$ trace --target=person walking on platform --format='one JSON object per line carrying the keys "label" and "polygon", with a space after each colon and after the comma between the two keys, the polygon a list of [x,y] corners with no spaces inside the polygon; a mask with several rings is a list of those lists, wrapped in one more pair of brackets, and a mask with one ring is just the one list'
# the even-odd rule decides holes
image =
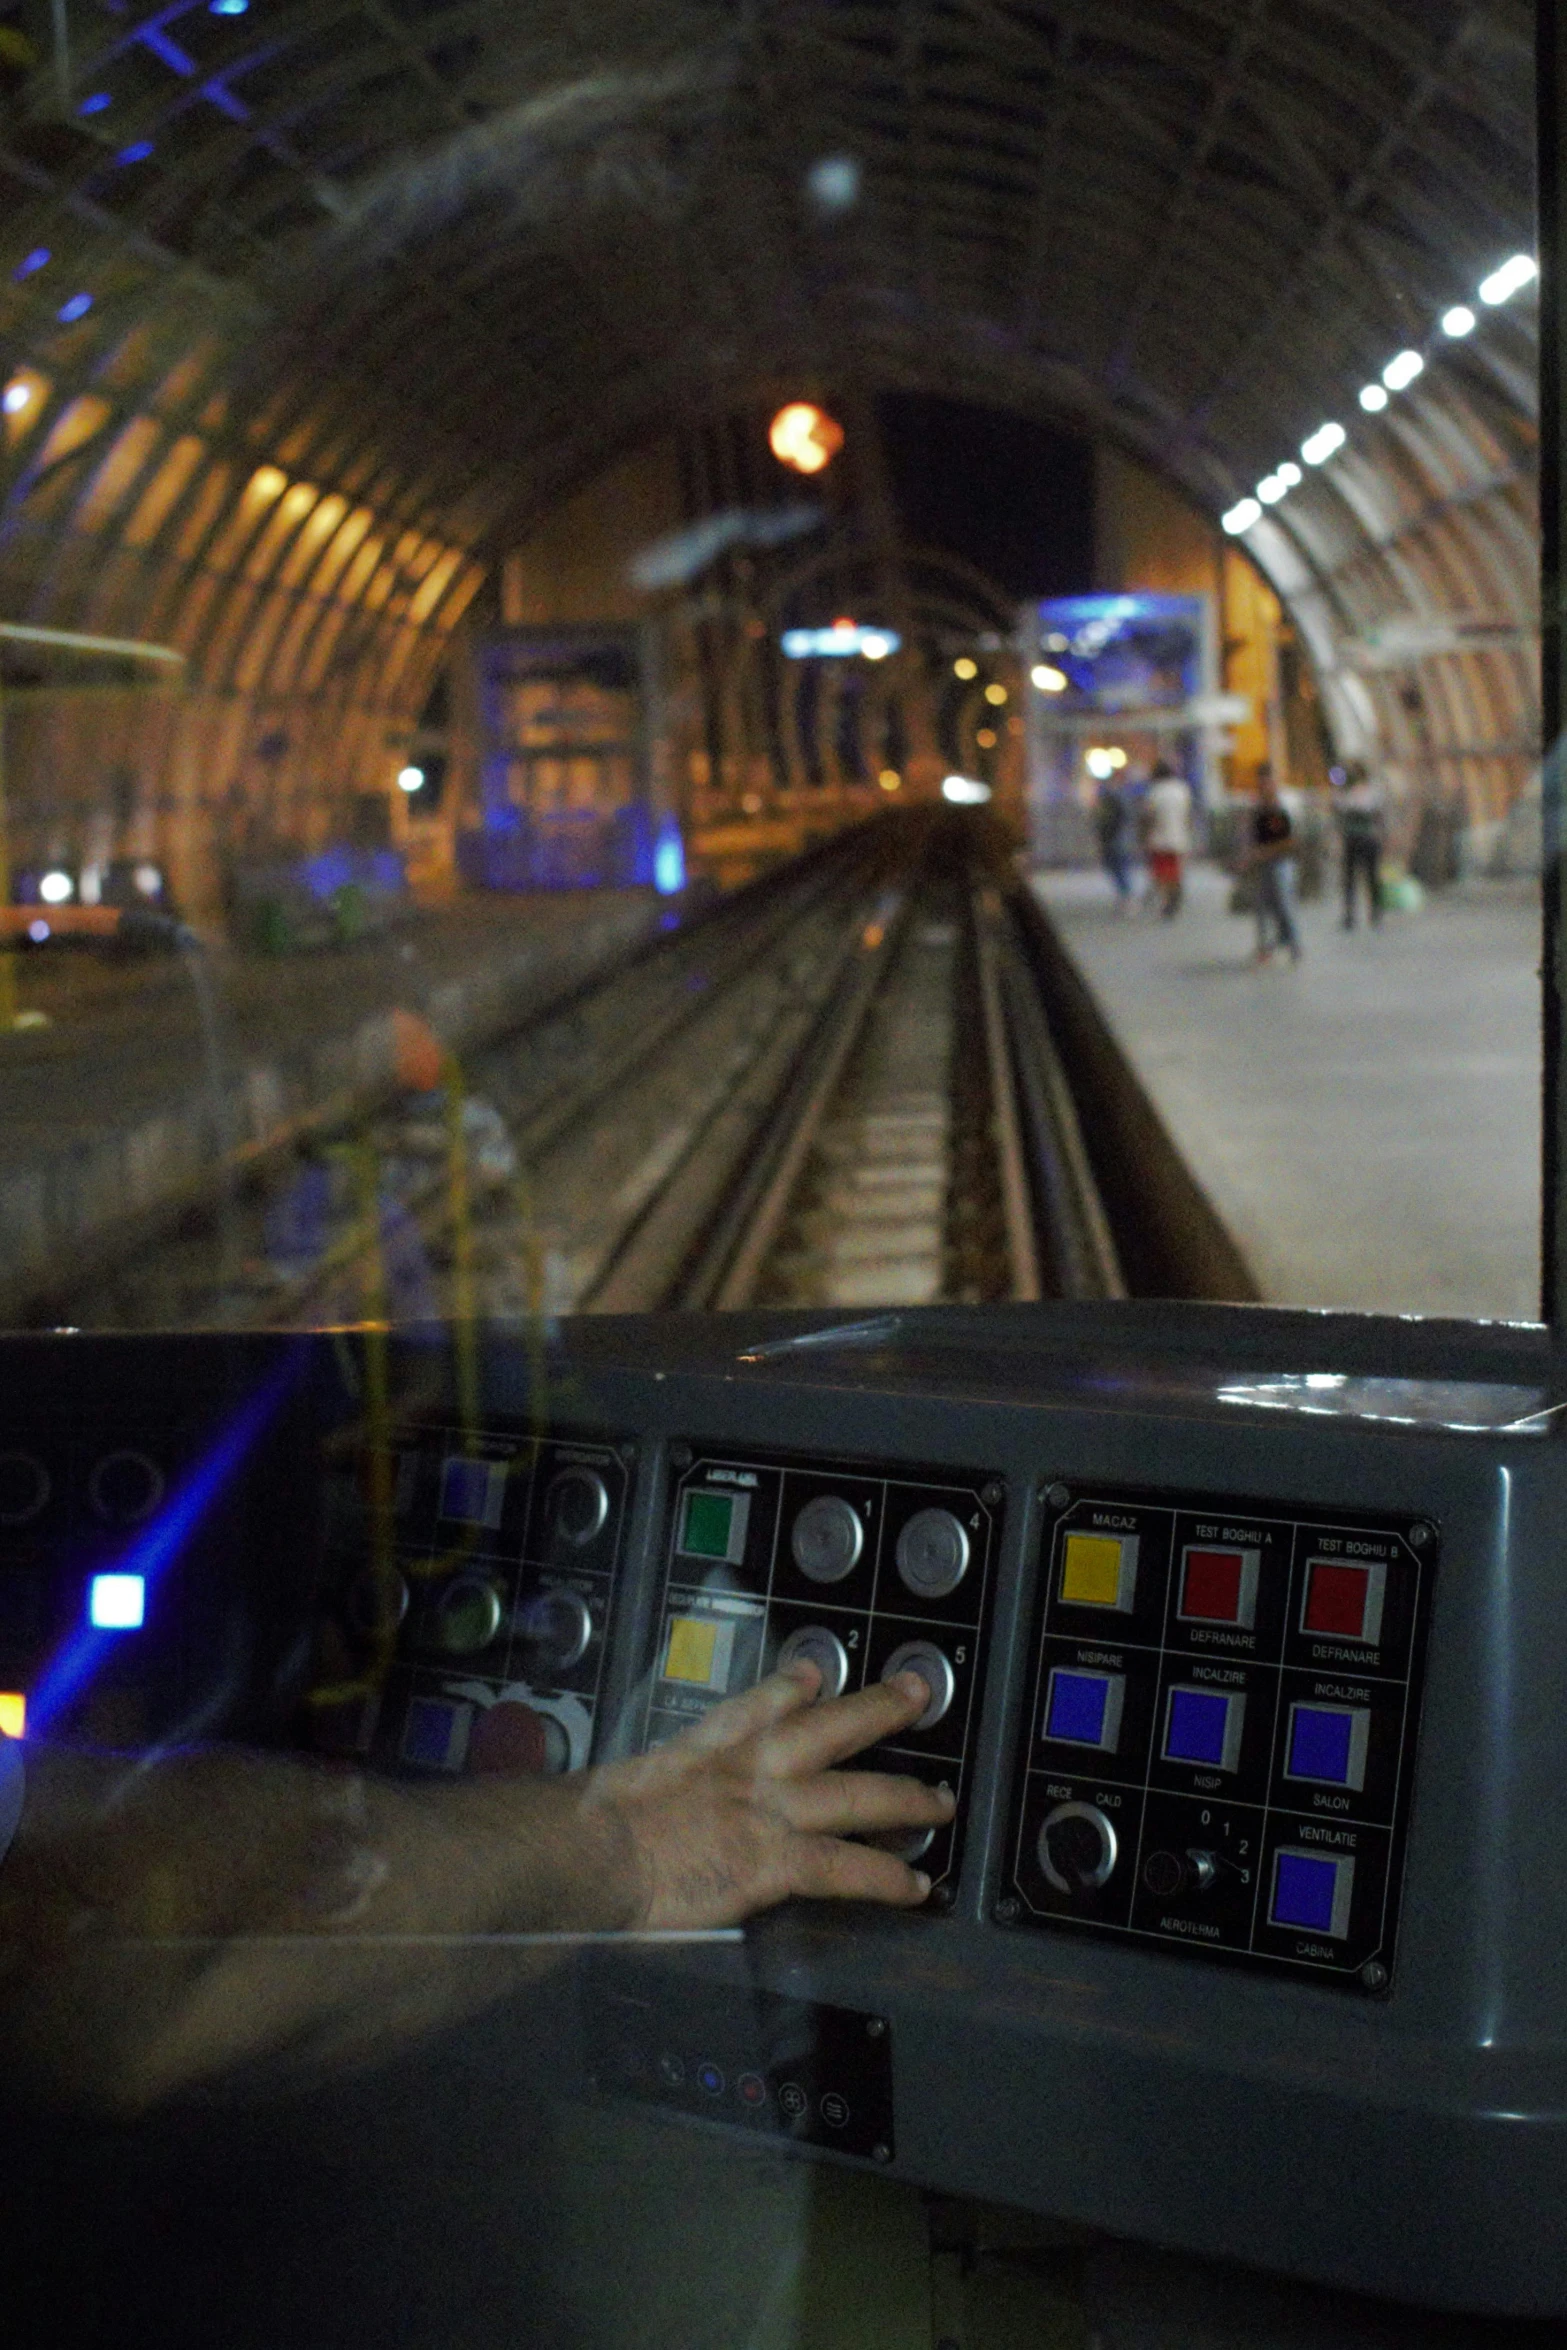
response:
{"label": "person walking on platform", "polygon": [[1341,843],[1343,898],[1342,927],[1349,932],[1356,927],[1357,879],[1364,881],[1370,922],[1374,927],[1380,923],[1380,858],[1384,840],[1384,796],[1362,761],[1350,762],[1334,807]]}
{"label": "person walking on platform", "polygon": [[1100,782],[1095,798],[1094,821],[1102,863],[1114,887],[1118,904],[1123,912],[1130,906],[1133,894],[1131,859],[1133,842],[1131,817],[1125,793],[1112,777]]}
{"label": "person walking on platform", "polygon": [[1161,756],[1150,779],[1144,800],[1144,844],[1152,883],[1159,900],[1161,917],[1172,920],[1179,912],[1183,896],[1184,867],[1192,846],[1192,794],[1188,782]]}
{"label": "person walking on platform", "polygon": [[1257,802],[1252,821],[1252,841],[1248,860],[1253,880],[1258,938],[1256,961],[1259,966],[1269,963],[1276,943],[1286,949],[1294,962],[1300,961],[1302,951],[1289,904],[1289,883],[1294,833],[1292,819],[1282,804],[1270,765],[1264,761],[1257,773]]}

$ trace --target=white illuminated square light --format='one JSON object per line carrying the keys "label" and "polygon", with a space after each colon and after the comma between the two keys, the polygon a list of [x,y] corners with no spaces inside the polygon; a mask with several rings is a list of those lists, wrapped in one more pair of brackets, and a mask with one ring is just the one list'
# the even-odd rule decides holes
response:
{"label": "white illuminated square light", "polygon": [[106,1630],[129,1630],[142,1628],[145,1620],[146,1600],[145,1578],[138,1574],[108,1572],[95,1575],[91,1581],[89,1595],[89,1619],[94,1628]]}

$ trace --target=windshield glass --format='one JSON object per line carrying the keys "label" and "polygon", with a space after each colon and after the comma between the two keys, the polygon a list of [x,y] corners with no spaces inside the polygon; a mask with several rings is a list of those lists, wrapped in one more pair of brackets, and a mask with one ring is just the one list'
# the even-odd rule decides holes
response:
{"label": "windshield glass", "polygon": [[[0,1419],[0,1743],[53,1742],[46,1862],[19,1878],[34,1989],[94,1917],[119,1917],[140,1956],[37,1995],[20,2071],[67,2141],[34,2231],[73,2290],[62,2201],[99,2211],[127,2163],[150,2182],[105,2236],[129,2269],[199,2176],[224,2176],[228,2234],[168,2252],[193,2338],[321,2341],[963,2344],[962,2280],[1001,2242],[979,2325],[1121,2326],[1158,2281],[1055,2218],[958,2223],[895,2171],[894,2063],[865,1988],[776,1958],[827,1930],[786,1892],[862,1897],[838,1932],[863,1957],[912,1905],[979,1900],[976,1741],[1007,1543],[1045,1490],[935,1430],[875,1465],[822,1399],[813,1435],[643,1425],[573,1317],[730,1315],[700,1375],[763,1396],[811,1312],[841,1329],[822,1390],[866,1388],[931,1307],[964,1308],[965,1380],[991,1379],[987,1309],[1168,1300],[1535,1323],[1541,1312],[1541,643],[1534,11],[1521,0],[662,0],[0,0],[0,1322],[7,1333],[167,1338],[66,1373],[25,1350]],[[749,1788],[778,1774],[776,1667],[811,1699],[865,1701],[839,1746],[795,1723],[788,1770],[815,1777],[875,1744],[884,1770],[840,1883],[714,1859],[713,1709],[738,1699]],[[1228,1421],[1350,1419],[1485,1433],[1551,1418],[1534,1372],[1296,1356],[1219,1364]],[[166,1684],[104,1663],[196,1556],[250,1561],[245,1638],[197,1574]],[[696,1952],[690,2030],[651,2031],[668,1983],[547,1942],[634,1930]],[[1155,1538],[1133,1523],[1079,1530],[1083,1604],[1129,1614]],[[1403,1520],[1341,1588],[1366,1641],[1419,1546]],[[527,1884],[501,1901],[473,1858],[504,1843],[493,1788],[528,1781]],[[1215,1522],[1219,1542],[1241,1639],[1276,1537]],[[1089,1655],[1071,1744],[1111,1752],[1122,1702]],[[554,1795],[605,1763],[644,1774],[563,1828]],[[777,1963],[750,2006],[731,2002],[761,1912]],[[433,1790],[468,1804],[457,1840],[428,1829]],[[1062,1832],[1094,1869],[1075,1779]],[[68,2018],[121,2019],[93,2049]]]}

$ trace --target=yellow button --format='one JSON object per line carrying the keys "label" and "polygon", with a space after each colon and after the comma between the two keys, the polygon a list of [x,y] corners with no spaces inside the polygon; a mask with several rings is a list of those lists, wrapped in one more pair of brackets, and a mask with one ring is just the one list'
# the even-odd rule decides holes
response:
{"label": "yellow button", "polygon": [[15,1739],[22,1739],[26,1732],[26,1698],[23,1692],[0,1692],[0,1734]]}
{"label": "yellow button", "polygon": [[1135,1541],[1129,1546],[1119,1538],[1074,1533],[1067,1535],[1060,1593],[1063,1602],[1127,1610],[1131,1604]]}
{"label": "yellow button", "polygon": [[684,1681],[707,1687],[713,1684],[718,1625],[710,1620],[674,1617],[670,1624],[667,1658],[664,1673],[666,1679]]}

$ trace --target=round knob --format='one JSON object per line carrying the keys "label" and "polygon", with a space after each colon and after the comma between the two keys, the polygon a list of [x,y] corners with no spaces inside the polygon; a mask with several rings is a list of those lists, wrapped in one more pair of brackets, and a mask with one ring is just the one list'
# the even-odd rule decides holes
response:
{"label": "round knob", "polygon": [[517,1700],[503,1698],[477,1712],[471,1732],[467,1757],[469,1771],[485,1775],[558,1774],[569,1768],[570,1741],[563,1723]]}
{"label": "round knob", "polygon": [[378,1570],[370,1568],[356,1577],[347,1594],[344,1611],[353,1630],[367,1639],[384,1639],[392,1636],[405,1618],[409,1604],[409,1589],[404,1577],[393,1568]]}
{"label": "round knob", "polygon": [[859,1512],[843,1498],[832,1495],[820,1495],[804,1505],[796,1517],[791,1532],[791,1552],[801,1573],[815,1583],[827,1585],[839,1583],[851,1573],[863,1552],[864,1532]]}
{"label": "round knob", "polygon": [[945,1654],[930,1641],[917,1640],[900,1644],[885,1661],[880,1678],[886,1683],[903,1671],[913,1671],[925,1682],[930,1693],[930,1702],[911,1726],[916,1731],[928,1730],[941,1721],[951,1707],[956,1691],[955,1671]]}
{"label": "round knob", "polygon": [[776,1661],[780,1670],[803,1658],[816,1665],[821,1675],[820,1695],[823,1699],[834,1698],[842,1694],[847,1685],[849,1674],[849,1659],[842,1642],[829,1628],[807,1624],[790,1633],[780,1645]]}
{"label": "round knob", "polygon": [[515,1612],[513,1627],[516,1634],[528,1646],[533,1662],[564,1671],[580,1661],[590,1644],[593,1632],[592,1613],[586,1600],[576,1591],[549,1588],[532,1596]]}
{"label": "round knob", "polygon": [[160,1466],[145,1453],[130,1448],[105,1454],[93,1467],[88,1480],[88,1497],[96,1513],[109,1524],[133,1525],[151,1514],[163,1496],[164,1478]]}
{"label": "round knob", "polygon": [[903,1526],[896,1547],[896,1569],[905,1586],[918,1597],[932,1601],[946,1596],[957,1588],[969,1566],[970,1547],[967,1533],[958,1518],[946,1508],[934,1507],[920,1511]]}
{"label": "round knob", "polygon": [[562,1470],[550,1483],[546,1498],[547,1518],[553,1530],[574,1547],[585,1547],[601,1532],[609,1515],[610,1497],[604,1480],[598,1472],[588,1467],[575,1466]]}
{"label": "round knob", "polygon": [[13,1450],[0,1453],[0,1524],[13,1526],[28,1523],[42,1512],[50,1498],[51,1480],[44,1463],[25,1451]]}
{"label": "round knob", "polygon": [[1217,1865],[1213,1854],[1207,1851],[1194,1849],[1187,1852],[1186,1858],[1194,1889],[1200,1892],[1207,1891],[1214,1883],[1217,1873]]}
{"label": "round knob", "polygon": [[502,1622],[501,1600],[492,1582],[475,1576],[459,1576],[443,1592],[436,1606],[435,1645],[452,1654],[471,1653],[488,1647],[496,1638]]}
{"label": "round knob", "polygon": [[1096,1889],[1104,1884],[1115,1867],[1118,1851],[1116,1833],[1110,1819],[1094,1805],[1071,1801],[1057,1805],[1047,1816],[1040,1829],[1037,1848],[1041,1868],[1049,1883],[1063,1893]]}
{"label": "round knob", "polygon": [[1155,1850],[1145,1860],[1142,1873],[1145,1886],[1158,1899],[1168,1899],[1179,1893],[1186,1881],[1186,1868],[1179,1855],[1167,1850]]}

